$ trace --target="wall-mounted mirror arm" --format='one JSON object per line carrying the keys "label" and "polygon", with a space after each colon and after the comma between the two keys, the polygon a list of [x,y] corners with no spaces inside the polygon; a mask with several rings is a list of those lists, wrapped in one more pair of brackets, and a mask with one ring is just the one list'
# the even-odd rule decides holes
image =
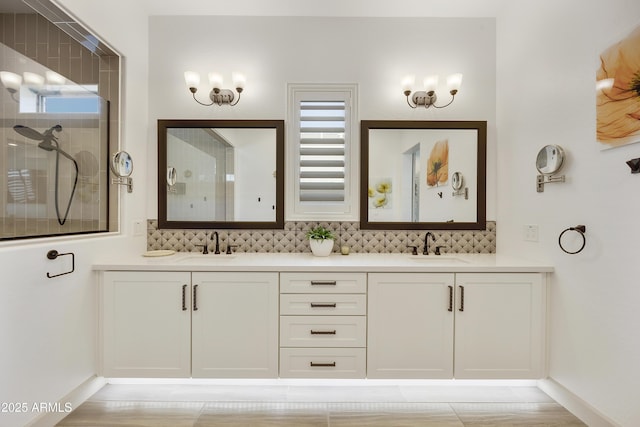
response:
{"label": "wall-mounted mirror arm", "polygon": [[133,161],[131,156],[126,151],[121,151],[114,154],[111,159],[110,168],[112,172],[117,177],[112,179],[111,183],[118,185],[126,185],[128,194],[133,192],[133,181],[130,176],[133,170]]}
{"label": "wall-mounted mirror arm", "polygon": [[564,175],[558,176],[548,176],[540,174],[538,175],[537,176],[537,192],[544,192],[544,185],[549,183],[560,182],[565,182],[566,179]]}

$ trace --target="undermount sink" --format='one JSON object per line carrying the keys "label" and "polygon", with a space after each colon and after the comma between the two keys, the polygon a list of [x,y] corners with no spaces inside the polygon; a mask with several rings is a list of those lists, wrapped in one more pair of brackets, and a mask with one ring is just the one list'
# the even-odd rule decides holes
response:
{"label": "undermount sink", "polygon": [[201,263],[223,263],[234,259],[237,257],[234,255],[229,255],[223,254],[225,255],[194,255],[188,256],[177,261],[177,263],[194,263],[192,264]]}
{"label": "undermount sink", "polygon": [[445,264],[468,264],[468,261],[455,257],[442,256],[434,255],[426,256],[422,256],[418,255],[418,256],[413,255],[409,258],[413,261],[422,263]]}

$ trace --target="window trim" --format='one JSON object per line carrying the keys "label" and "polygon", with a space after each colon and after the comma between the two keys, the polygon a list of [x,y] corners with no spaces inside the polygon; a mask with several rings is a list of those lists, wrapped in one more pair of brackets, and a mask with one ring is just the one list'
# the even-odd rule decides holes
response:
{"label": "window trim", "polygon": [[[359,199],[358,195],[359,183],[359,159],[358,90],[358,84],[299,84],[289,83],[287,87],[287,140],[286,161],[287,169],[285,214],[287,220],[359,221]],[[345,100],[345,201],[340,203],[333,202],[301,203],[299,198],[300,154],[299,133],[300,111],[298,104],[300,97],[313,94],[313,98],[305,99],[311,101],[336,100],[336,93],[340,93],[340,100]],[[340,210],[335,208],[341,206]]]}

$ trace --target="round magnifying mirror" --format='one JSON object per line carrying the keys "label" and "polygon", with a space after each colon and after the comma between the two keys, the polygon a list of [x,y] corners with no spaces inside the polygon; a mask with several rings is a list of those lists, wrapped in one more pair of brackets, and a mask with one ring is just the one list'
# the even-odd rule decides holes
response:
{"label": "round magnifying mirror", "polygon": [[111,161],[110,167],[113,173],[119,177],[126,177],[130,176],[133,170],[133,162],[132,158],[126,151],[121,151],[114,154]]}
{"label": "round magnifying mirror", "polygon": [[177,172],[175,167],[168,167],[167,169],[167,173],[166,180],[169,187],[171,187],[175,185],[177,180]]}
{"label": "round magnifying mirror", "polygon": [[546,145],[538,153],[536,161],[536,167],[539,172],[544,175],[551,175],[559,171],[563,165],[564,157],[564,151],[559,145]]}
{"label": "round magnifying mirror", "polygon": [[464,184],[464,180],[463,175],[459,172],[455,172],[452,176],[452,180],[451,184],[453,189],[457,191],[461,190]]}

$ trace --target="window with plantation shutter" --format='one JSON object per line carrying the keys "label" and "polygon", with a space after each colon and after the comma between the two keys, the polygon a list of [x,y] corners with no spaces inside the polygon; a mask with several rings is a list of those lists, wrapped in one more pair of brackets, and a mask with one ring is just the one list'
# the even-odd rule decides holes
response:
{"label": "window with plantation shutter", "polygon": [[289,182],[292,186],[293,202],[289,204],[287,219],[300,219],[355,220],[356,209],[351,205],[356,197],[352,197],[354,181],[352,164],[357,157],[354,152],[352,132],[356,91],[355,85],[307,86],[289,85],[289,114],[290,118],[289,133],[291,172]]}

